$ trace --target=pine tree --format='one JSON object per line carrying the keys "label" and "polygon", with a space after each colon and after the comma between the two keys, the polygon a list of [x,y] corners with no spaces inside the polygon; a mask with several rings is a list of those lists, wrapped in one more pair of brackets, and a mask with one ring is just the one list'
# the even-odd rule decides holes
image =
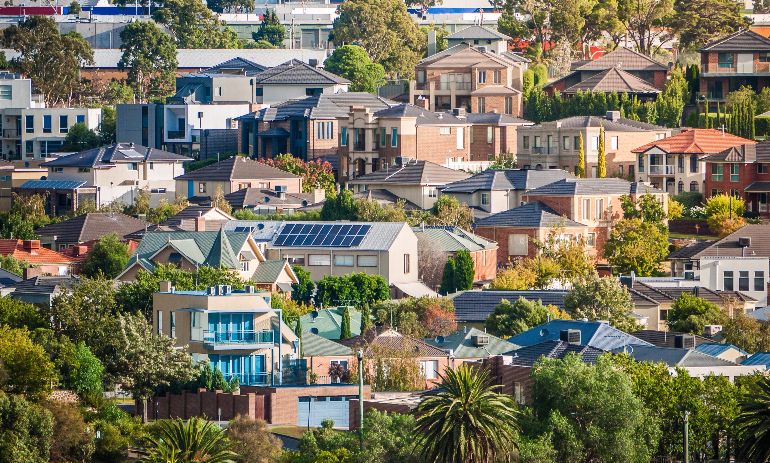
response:
{"label": "pine tree", "polygon": [[581,132],[579,136],[579,156],[578,163],[577,174],[576,174],[578,178],[585,178],[585,170],[586,168],[585,163],[584,146],[584,142],[583,137]]}
{"label": "pine tree", "polygon": [[454,259],[450,257],[447,261],[445,265],[442,278],[442,282],[439,290],[440,294],[445,296],[448,294],[455,292],[454,282],[454,278],[455,264]]}
{"label": "pine tree", "polygon": [[463,249],[456,253],[454,275],[454,288],[458,291],[471,290],[475,278],[475,273],[473,260],[468,250]]}
{"label": "pine tree", "polygon": [[605,134],[602,126],[600,123],[599,149],[598,158],[598,166],[597,171],[598,178],[606,178],[606,164],[605,143],[604,138]]}
{"label": "pine tree", "polygon": [[351,327],[350,308],[345,308],[343,314],[341,325],[341,331],[340,340],[352,338]]}
{"label": "pine tree", "polygon": [[360,333],[362,334],[372,327],[372,325],[370,308],[368,303],[365,302],[362,307],[361,316],[361,322]]}
{"label": "pine tree", "polygon": [[214,376],[212,385],[212,389],[221,391],[228,392],[229,385],[225,379],[221,370],[217,367],[215,367],[214,372]]}
{"label": "pine tree", "polygon": [[304,349],[302,337],[302,332],[301,317],[298,317],[296,323],[294,332],[297,337],[298,337],[300,348],[300,357],[304,357]]}

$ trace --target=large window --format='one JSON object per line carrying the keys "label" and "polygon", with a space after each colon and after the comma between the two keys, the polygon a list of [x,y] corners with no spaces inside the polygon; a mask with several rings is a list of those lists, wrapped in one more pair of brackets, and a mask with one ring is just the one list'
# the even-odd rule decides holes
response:
{"label": "large window", "polygon": [[491,127],[487,127],[487,143],[493,143],[494,131],[493,127],[489,126]]}
{"label": "large window", "polygon": [[308,255],[309,266],[331,266],[331,259],[330,255],[314,255],[310,254],[312,255]]}
{"label": "large window", "polygon": [[596,202],[596,214],[595,216],[596,220],[601,220],[604,216],[604,206],[603,199],[597,199]]}
{"label": "large window", "polygon": [[528,150],[529,148],[529,136],[523,136],[522,139],[522,147],[524,150]]}
{"label": "large window", "polygon": [[341,144],[342,146],[346,146],[347,144],[347,128],[345,127],[342,128],[341,139]]}
{"label": "large window", "polygon": [[645,159],[643,154],[640,154],[638,157],[638,165],[639,171],[640,173],[644,172],[644,159]]}
{"label": "large window", "polygon": [[478,100],[478,113],[485,113],[485,98],[483,97],[479,97]]}
{"label": "large window", "polygon": [[505,114],[510,115],[513,113],[513,98],[511,97],[505,97]]}
{"label": "large window", "polygon": [[574,136],[573,139],[574,140],[573,149],[577,151],[578,150],[580,149],[580,136]]}
{"label": "large window", "polygon": [[60,115],[59,125],[60,131],[60,133],[68,133],[68,116],[66,115]]}
{"label": "large window", "polygon": [[316,139],[333,139],[333,122],[329,121],[330,122],[316,122]]}
{"label": "large window", "polygon": [[377,256],[361,255],[357,257],[357,261],[358,267],[377,267],[378,263]]}
{"label": "large window", "polygon": [[501,82],[501,71],[494,71],[493,76],[493,80],[495,84],[500,84]]}
{"label": "large window", "polygon": [[478,74],[478,83],[482,84],[486,82],[486,71],[479,71]]}
{"label": "large window", "polygon": [[392,128],[391,142],[391,146],[393,147],[397,147],[398,145],[398,133],[397,128]]}
{"label": "large window", "polygon": [[757,173],[760,174],[767,174],[768,172],[768,164],[766,163],[757,163]]}
{"label": "large window", "polygon": [[764,271],[755,271],[754,274],[754,291],[759,291],[764,292],[765,290]]}
{"label": "large window", "polygon": [[719,182],[723,181],[723,164],[719,164],[713,163],[715,164],[711,164],[712,169],[712,181],[716,181]]}
{"label": "large window", "polygon": [[739,271],[739,291],[749,291],[749,272],[747,271]]}
{"label": "large window", "polygon": [[688,191],[693,191],[698,192],[699,190],[699,185],[697,181],[692,181],[690,184],[690,190]]}
{"label": "large window", "polygon": [[570,137],[566,136],[564,136],[563,139],[563,148],[564,150],[568,150],[570,145]]}
{"label": "large window", "polygon": [[8,85],[0,85],[0,100],[11,100],[12,98],[12,86]]}
{"label": "large window", "polygon": [[334,258],[334,266],[354,267],[354,256],[350,255],[335,255]]}
{"label": "large window", "polygon": [[591,199],[584,199],[583,202],[582,215],[582,219],[585,220],[590,220]]}
{"label": "large window", "polygon": [[730,53],[718,53],[718,68],[722,69],[725,68],[732,68],[733,66],[734,55],[731,51]]}
{"label": "large window", "polygon": [[684,173],[685,168],[684,165],[685,164],[684,159],[684,155],[680,154],[678,157],[678,172],[680,173]]}
{"label": "large window", "polygon": [[730,291],[732,291],[734,286],[733,283],[733,271],[725,271],[723,280],[724,282],[723,286],[723,290]]}
{"label": "large window", "polygon": [[426,360],[424,361],[420,361],[420,366],[421,372],[425,377],[427,379],[438,379],[438,360]]}
{"label": "large window", "polygon": [[690,172],[693,173],[697,173],[699,170],[698,166],[699,164],[699,160],[697,154],[694,154],[690,156]]}
{"label": "large window", "polygon": [[618,150],[619,143],[618,140],[618,136],[612,136],[610,139],[610,149],[613,150]]}
{"label": "large window", "polygon": [[739,164],[730,164],[730,181],[733,182],[738,182],[739,180]]}

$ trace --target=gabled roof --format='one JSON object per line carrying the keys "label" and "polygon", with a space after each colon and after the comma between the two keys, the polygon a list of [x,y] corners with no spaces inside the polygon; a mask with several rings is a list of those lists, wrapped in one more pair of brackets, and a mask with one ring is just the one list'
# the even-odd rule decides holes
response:
{"label": "gabled roof", "polygon": [[695,350],[702,353],[713,356],[717,357],[723,353],[729,350],[733,349],[743,355],[748,356],[749,354],[736,346],[730,344],[726,344],[710,342],[708,343],[702,343],[696,346]]}
{"label": "gabled roof", "polygon": [[368,185],[375,184],[396,185],[400,184],[413,185],[443,185],[465,179],[469,178],[471,174],[458,170],[452,169],[427,161],[409,161],[399,166],[388,166],[387,168],[376,171],[350,181],[349,184],[364,184]]}
{"label": "gabled roof", "polygon": [[231,244],[224,229],[220,229],[211,250],[203,263],[204,266],[215,267],[223,266],[227,268],[237,268],[239,264],[239,259],[235,256],[236,253]]}
{"label": "gabled roof", "polygon": [[348,80],[319,68],[311,66],[302,61],[293,59],[284,63],[259,73],[254,76],[255,84],[261,85],[274,84],[319,84],[323,85],[344,84],[351,84]]}
{"label": "gabled roof", "polygon": [[296,283],[296,277],[291,267],[286,260],[277,259],[279,260],[267,260],[260,262],[256,269],[252,275],[251,280],[258,283],[268,283],[272,284],[276,283],[282,273],[287,272]]}
{"label": "gabled roof", "polygon": [[223,196],[231,206],[238,209],[247,208],[256,206],[285,207],[302,207],[312,204],[312,193],[285,193],[285,199],[281,199],[278,193],[273,189],[255,188],[243,188]]}
{"label": "gabled roof", "polygon": [[631,292],[636,292],[642,294],[648,298],[659,303],[671,302],[676,299],[684,293],[691,294],[718,305],[722,305],[726,298],[730,297],[742,302],[756,302],[756,299],[738,291],[717,291],[704,287],[655,287],[648,283],[643,283],[639,281],[634,281],[632,287],[626,288]]}
{"label": "gabled roof", "polygon": [[[404,201],[404,207],[406,211],[410,211],[423,210],[423,208],[409,200],[401,197],[383,188],[372,188],[352,194],[355,200],[360,200],[365,199],[369,201],[376,201],[379,205],[384,206],[392,204],[395,204],[400,201]],[[301,211],[320,210],[323,206],[323,201],[303,207],[297,209],[297,211]]]}
{"label": "gabled roof", "polygon": [[[0,239],[0,256],[12,256],[19,261],[25,260],[31,264],[56,264],[67,265],[73,263],[73,259],[60,253],[40,246],[39,240],[33,240],[29,241],[12,239]],[[25,247],[24,243],[30,243],[34,245]]]}
{"label": "gabled roof", "polygon": [[[206,206],[190,205],[178,213],[157,225],[153,225],[147,228],[151,231],[196,231],[196,224],[195,220],[200,217],[205,218],[205,231],[218,231],[226,221],[236,220],[233,217],[215,206]],[[140,238],[136,233],[130,236]]]}
{"label": "gabled roof", "polygon": [[597,116],[574,116],[554,121],[546,122],[532,126],[523,127],[522,130],[528,130],[530,127],[534,129],[540,129],[546,126],[551,126],[555,127],[559,125],[563,128],[586,128],[590,127],[595,128],[603,127],[606,132],[638,132],[661,131],[666,131],[671,130],[664,127],[624,118],[609,119],[605,117]]}
{"label": "gabled roof", "polygon": [[345,346],[303,329],[302,336],[302,352],[305,357],[346,357],[355,355],[350,347]]}
{"label": "gabled roof", "polygon": [[701,336],[688,333],[673,332],[669,332],[645,329],[637,331],[631,334],[636,337],[658,347],[675,347],[675,340],[677,335],[682,335],[694,338],[695,345],[696,347],[701,344],[713,342],[711,339]]}
{"label": "gabled roof", "polygon": [[548,206],[540,201],[536,201],[516,208],[498,213],[476,220],[476,227],[503,227],[526,228],[546,228],[555,226],[574,227],[584,227],[585,225],[561,216]]}
{"label": "gabled roof", "polygon": [[300,177],[268,165],[264,163],[241,156],[233,156],[222,161],[182,175],[174,179],[177,180],[207,180],[218,181],[241,180],[282,179],[296,179]]}
{"label": "gabled roof", "polygon": [[467,113],[465,117],[468,122],[475,125],[503,125],[501,126],[510,125],[533,125],[533,122],[527,120],[501,113]]}
{"label": "gabled roof", "polygon": [[[460,331],[444,337],[440,343],[439,338],[427,339],[425,342],[431,345],[442,349],[447,352],[451,350],[454,357],[460,359],[470,359],[487,358],[490,356],[500,355],[518,347],[502,339],[482,331],[475,328],[471,328],[465,332]],[[488,344],[481,346],[475,346],[473,339],[474,336],[487,336],[489,340]]]}
{"label": "gabled roof", "polygon": [[677,249],[670,253],[666,258],[666,260],[677,259],[687,259],[691,258],[695,256],[706,248],[714,244],[717,240],[701,240],[694,243],[689,243]]}
{"label": "gabled roof", "polygon": [[464,118],[457,117],[453,114],[444,112],[440,113],[436,113],[416,106],[411,104],[399,104],[399,105],[380,110],[373,114],[379,118],[415,118],[417,126],[466,126],[471,124]]}
{"label": "gabled roof", "polygon": [[578,91],[588,91],[610,93],[612,92],[634,94],[659,94],[661,90],[645,81],[619,68],[613,67],[578,83],[562,91],[563,94],[572,94]]}
{"label": "gabled roof", "polygon": [[741,363],[743,365],[763,365],[767,368],[770,368],[770,352],[756,352],[750,356]]}
{"label": "gabled roof", "polygon": [[416,357],[433,357],[446,358],[447,354],[444,350],[426,343],[422,341],[403,335],[395,330],[384,327],[373,327],[362,335],[355,336],[347,339],[336,341],[341,344],[352,348],[363,347],[369,345],[373,345],[395,350],[402,350],[416,353]]}
{"label": "gabled roof", "polygon": [[507,339],[512,343],[524,346],[534,345],[547,340],[555,341],[560,339],[560,333],[564,330],[581,330],[581,345],[585,345],[606,351],[625,346],[650,346],[652,345],[629,334],[612,327],[608,323],[598,321],[588,322],[572,320],[554,320]]}
{"label": "gabled roof", "polygon": [[7,270],[0,268],[0,287],[12,286],[24,280],[21,276],[20,276]]}
{"label": "gabled roof", "polygon": [[490,95],[517,95],[523,93],[517,89],[510,87],[502,85],[486,85],[482,87],[472,91],[470,94],[473,96]]}
{"label": "gabled roof", "polygon": [[301,324],[304,331],[308,331],[323,338],[331,340],[339,340],[341,335],[341,326],[345,310],[350,310],[351,328],[351,333],[354,337],[360,335],[361,319],[362,313],[352,308],[342,307],[332,307],[319,310],[301,316]]}
{"label": "gabled roof", "polygon": [[476,39],[481,40],[510,40],[512,38],[495,30],[481,26],[473,25],[455,32],[445,37],[445,39],[456,40]]}
{"label": "gabled roof", "polygon": [[452,69],[482,67],[487,69],[494,68],[498,68],[502,69],[510,66],[514,66],[520,64],[497,54],[488,52],[484,52],[475,47],[465,46],[458,45],[431,56],[421,61],[417,66],[421,68],[431,68]]}
{"label": "gabled roof", "polygon": [[[731,234],[711,244],[692,256],[693,258],[710,257],[743,257],[745,249],[745,256],[764,257],[770,257],[770,227],[764,224],[747,224]],[[750,238],[751,242],[749,246],[745,247],[739,245],[738,238]]]}
{"label": "gabled roof", "polygon": [[753,144],[753,141],[714,129],[698,129],[688,128],[676,135],[648,143],[632,150],[635,153],[643,153],[654,147],[656,147],[666,153],[683,154],[710,154],[717,153],[731,147],[746,144]]}
{"label": "gabled roof", "polygon": [[504,299],[514,303],[521,297],[531,301],[539,301],[545,305],[552,305],[562,310],[564,309],[564,300],[568,291],[556,290],[470,290],[460,292],[451,297],[455,310],[455,318],[460,322],[485,322],[490,314],[494,312],[495,307],[501,303]]}
{"label": "gabled roof", "polygon": [[9,286],[16,289],[10,296],[15,297],[22,294],[40,294],[57,295],[69,289],[80,282],[81,278],[76,275],[67,275],[65,276],[36,276]]}
{"label": "gabled roof", "polygon": [[451,183],[442,188],[442,193],[473,193],[480,190],[531,190],[565,178],[575,178],[572,174],[560,169],[547,169],[543,170],[531,169],[509,169],[503,170],[487,169],[469,178]]}
{"label": "gabled roof", "polygon": [[237,119],[252,119],[262,121],[273,121],[286,120],[290,118],[303,118],[329,120],[348,116],[352,106],[363,106],[375,111],[400,104],[393,101],[365,92],[345,92],[334,94],[323,94],[301,99],[290,100],[240,117]]}
{"label": "gabled roof", "polygon": [[[624,351],[637,362],[648,362],[657,363],[662,362],[671,367],[679,366],[684,368],[697,367],[715,367],[738,366],[738,364],[730,361],[721,359],[692,349],[684,349],[650,346],[639,346],[635,345],[631,348]],[[624,349],[620,347],[612,350],[613,353],[623,353]]]}
{"label": "gabled roof", "polygon": [[743,51],[759,52],[764,51],[770,51],[770,39],[767,38],[749,29],[742,29],[721,39],[712,42],[704,46],[697,50],[699,52],[720,52]]}
{"label": "gabled roof", "polygon": [[547,340],[536,344],[519,348],[505,353],[505,355],[513,356],[512,361],[512,365],[527,366],[531,366],[542,358],[563,360],[569,353],[576,353],[580,355],[583,362],[590,364],[595,364],[598,357],[605,351],[590,346],[567,343],[559,340]]}
{"label": "gabled roof", "polygon": [[702,161],[709,162],[729,162],[750,163],[757,162],[766,163],[770,162],[770,140],[766,140],[758,143],[751,143],[740,145],[732,146],[720,152],[701,158]]}
{"label": "gabled roof", "polygon": [[119,240],[125,239],[126,236],[144,229],[150,224],[143,220],[119,213],[87,213],[64,221],[37,229],[34,233],[39,236],[56,236],[56,241],[79,242],[84,242],[92,240],[97,240],[112,233],[117,233]]}
{"label": "gabled roof", "polygon": [[636,71],[643,70],[653,70],[668,71],[667,66],[645,55],[624,47],[619,47],[611,52],[603,55],[598,59],[589,61],[579,66],[576,70],[580,71],[587,70],[604,70],[616,67],[625,70],[632,70]]}
{"label": "gabled roof", "polygon": [[[395,244],[395,240],[402,231],[409,228],[408,224],[399,222],[357,222],[337,221],[333,222],[313,221],[287,221],[285,222],[279,222],[279,229],[267,237],[270,242],[269,247],[284,249],[305,249],[309,248],[316,249],[329,249],[328,247],[314,246],[294,245],[288,246],[275,244],[277,239],[285,227],[289,225],[302,225],[310,227],[328,225],[347,225],[360,226],[365,225],[370,227],[361,241],[357,246],[335,246],[330,249],[351,249],[375,251],[389,251]],[[255,235],[263,230],[254,230]],[[234,222],[234,226],[237,227],[239,222]]]}
{"label": "gabled roof", "polygon": [[453,253],[462,250],[473,252],[484,250],[492,250],[498,248],[497,243],[465,231],[458,227],[450,226],[429,226],[419,227],[413,227],[413,230],[418,236],[423,235],[427,237],[438,244],[444,252]]}
{"label": "gabled roof", "polygon": [[193,160],[188,157],[179,155],[169,152],[130,143],[117,143],[108,146],[104,146],[63,156],[41,164],[44,167],[81,167],[104,168],[114,167],[118,163],[149,162],[187,162]]}
{"label": "gabled roof", "polygon": [[565,178],[532,190],[526,193],[528,195],[540,195],[545,196],[562,195],[566,196],[585,195],[604,195],[608,194],[617,195],[642,194],[648,192],[655,194],[662,194],[664,192],[654,187],[641,182],[630,182],[626,180],[618,178],[576,178]]}
{"label": "gabled roof", "polygon": [[[203,74],[228,75],[254,76],[268,69],[266,66],[261,65],[242,57],[235,57],[204,70],[200,72]],[[234,74],[233,71],[238,71],[238,74]]]}

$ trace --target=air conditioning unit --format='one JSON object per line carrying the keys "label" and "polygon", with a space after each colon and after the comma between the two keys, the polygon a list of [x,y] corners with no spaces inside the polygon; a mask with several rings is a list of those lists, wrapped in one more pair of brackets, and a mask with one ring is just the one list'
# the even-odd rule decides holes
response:
{"label": "air conditioning unit", "polygon": [[283,185],[276,185],[275,188],[275,192],[278,193],[286,193],[287,191],[287,186]]}
{"label": "air conditioning unit", "polygon": [[674,348],[688,349],[695,348],[695,340],[694,336],[688,335],[676,335],[674,341]]}
{"label": "air conditioning unit", "polygon": [[751,246],[751,238],[749,237],[741,237],[743,238],[739,238],[738,241],[739,246],[743,247],[747,247]]}
{"label": "air conditioning unit", "polygon": [[686,271],[685,273],[684,271],[684,276],[685,280],[694,280],[695,278],[694,271]]}
{"label": "air conditioning unit", "polygon": [[489,336],[485,335],[473,335],[472,338],[473,345],[478,347],[481,346],[485,346],[489,344]]}
{"label": "air conditioning unit", "polygon": [[713,337],[714,336],[718,333],[722,331],[723,328],[722,325],[706,325],[704,328],[704,332],[705,336],[709,337]]}
{"label": "air conditioning unit", "polygon": [[560,340],[567,343],[581,345],[581,331],[579,330],[567,329],[569,330],[561,330],[560,335]]}

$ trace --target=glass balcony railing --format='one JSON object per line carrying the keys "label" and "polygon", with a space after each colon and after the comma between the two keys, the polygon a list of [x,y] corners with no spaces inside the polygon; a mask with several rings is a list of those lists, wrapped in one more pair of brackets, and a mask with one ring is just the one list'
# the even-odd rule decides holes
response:
{"label": "glass balcony railing", "polygon": [[184,139],[186,135],[184,130],[178,131],[173,131],[169,130],[167,133],[167,138],[170,139]]}
{"label": "glass balcony railing", "polygon": [[220,330],[214,331],[204,330],[203,335],[203,343],[211,345],[233,345],[256,344],[273,344],[274,334],[273,330]]}
{"label": "glass balcony railing", "polygon": [[649,175],[671,175],[675,174],[676,166],[672,165],[651,165],[649,168]]}
{"label": "glass balcony railing", "polygon": [[240,385],[271,385],[274,383],[274,379],[272,373],[262,372],[256,373],[223,373],[224,378],[229,382],[234,377],[238,377]]}

